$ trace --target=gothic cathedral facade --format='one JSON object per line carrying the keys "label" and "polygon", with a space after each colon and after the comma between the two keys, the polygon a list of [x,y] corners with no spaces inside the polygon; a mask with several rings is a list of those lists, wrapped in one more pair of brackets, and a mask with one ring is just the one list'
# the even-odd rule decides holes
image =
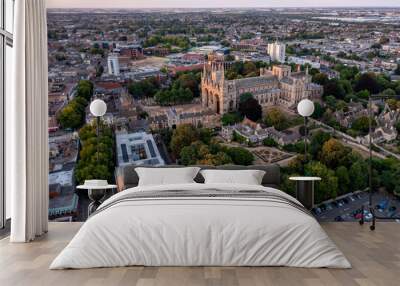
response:
{"label": "gothic cathedral facade", "polygon": [[282,65],[274,66],[270,69],[260,68],[260,76],[229,80],[225,79],[225,74],[226,64],[222,61],[209,60],[204,66],[201,82],[202,103],[203,107],[212,109],[215,113],[222,114],[237,110],[239,104],[240,96],[244,93],[251,93],[258,101],[261,106],[265,107],[278,105],[290,108],[294,108],[300,100],[306,98],[317,99],[321,96],[323,91],[322,86],[311,82],[311,77],[308,73],[308,69],[304,72],[300,71],[292,72],[290,66]]}

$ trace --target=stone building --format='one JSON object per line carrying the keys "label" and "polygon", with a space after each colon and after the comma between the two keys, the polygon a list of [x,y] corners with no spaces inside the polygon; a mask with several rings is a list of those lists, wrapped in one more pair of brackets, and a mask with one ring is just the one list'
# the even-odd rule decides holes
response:
{"label": "stone building", "polygon": [[306,98],[319,98],[323,91],[322,86],[312,83],[308,70],[304,72],[299,71],[295,72],[291,72],[291,67],[283,65],[275,66],[270,69],[261,68],[260,72],[260,76],[229,80],[225,80],[225,71],[227,67],[223,61],[210,60],[204,67],[201,81],[202,103],[203,107],[210,108],[215,112],[221,114],[228,112],[237,110],[241,94],[249,92],[253,94],[262,107],[280,105],[289,108],[295,107],[300,100]]}

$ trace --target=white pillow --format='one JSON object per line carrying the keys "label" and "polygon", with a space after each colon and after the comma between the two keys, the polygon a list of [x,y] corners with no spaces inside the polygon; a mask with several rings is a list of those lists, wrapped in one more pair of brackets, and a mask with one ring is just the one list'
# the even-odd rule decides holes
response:
{"label": "white pillow", "polygon": [[149,168],[139,167],[134,169],[139,177],[138,186],[161,185],[170,184],[176,184],[195,183],[194,179],[201,168],[195,167],[171,168]]}
{"label": "white pillow", "polygon": [[261,185],[263,177],[264,177],[266,171],[258,170],[203,170],[199,173],[201,173],[205,180],[205,184],[216,183],[229,183],[240,184],[257,185]]}

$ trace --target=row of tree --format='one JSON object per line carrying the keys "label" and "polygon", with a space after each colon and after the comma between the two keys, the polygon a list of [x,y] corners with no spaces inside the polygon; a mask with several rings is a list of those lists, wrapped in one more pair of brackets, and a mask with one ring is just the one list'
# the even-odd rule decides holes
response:
{"label": "row of tree", "polygon": [[65,129],[76,129],[82,126],[85,122],[86,112],[86,108],[93,94],[93,82],[86,80],[80,80],[77,86],[76,93],[74,98],[57,114],[57,120],[61,127]]}
{"label": "row of tree", "polygon": [[170,148],[174,156],[184,165],[193,165],[197,164],[204,165],[222,165],[227,164],[246,165],[250,165],[253,163],[254,157],[252,153],[246,149],[239,147],[231,147],[225,146],[220,143],[212,136],[212,132],[210,129],[202,128],[197,128],[188,124],[177,126],[173,133],[170,142]]}
{"label": "row of tree", "polygon": [[114,150],[115,150],[113,133],[111,128],[101,122],[100,130],[101,130],[99,138],[96,135],[96,124],[88,124],[80,129],[79,134],[81,149],[79,155],[79,160],[75,172],[75,178],[78,183],[81,184],[86,180],[99,178],[106,179],[110,182],[114,180],[113,176],[115,165]]}

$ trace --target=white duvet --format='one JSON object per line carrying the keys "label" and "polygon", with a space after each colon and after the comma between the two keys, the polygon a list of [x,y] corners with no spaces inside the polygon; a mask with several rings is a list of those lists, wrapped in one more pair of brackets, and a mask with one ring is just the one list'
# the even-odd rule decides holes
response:
{"label": "white duvet", "polygon": [[[51,264],[50,269],[108,267],[135,265],[156,266],[280,266],[350,268],[350,264],[314,218],[291,206],[257,199],[207,198],[188,198],[181,200],[175,198],[161,199],[140,200],[142,201],[126,201],[113,205],[89,218],[69,244]],[[103,203],[100,210],[120,197],[131,192],[174,190],[202,190],[212,188],[231,190],[263,190],[285,196],[293,201],[297,201],[279,190],[260,186],[231,184],[182,184],[158,186],[137,187],[118,193]]]}

